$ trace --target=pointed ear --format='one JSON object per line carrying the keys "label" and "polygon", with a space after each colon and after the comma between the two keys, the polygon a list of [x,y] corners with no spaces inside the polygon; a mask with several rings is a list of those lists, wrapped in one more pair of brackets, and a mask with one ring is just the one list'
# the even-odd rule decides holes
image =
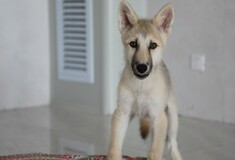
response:
{"label": "pointed ear", "polygon": [[130,5],[124,0],[123,0],[120,2],[119,11],[119,29],[121,32],[125,29],[129,29],[138,22],[138,18],[136,14]]}
{"label": "pointed ear", "polygon": [[172,5],[172,4],[169,3],[167,4],[161,8],[161,10],[157,13],[153,19],[154,26],[155,24],[157,28],[160,32],[164,32],[168,37],[170,35],[172,27],[174,16],[174,9]]}

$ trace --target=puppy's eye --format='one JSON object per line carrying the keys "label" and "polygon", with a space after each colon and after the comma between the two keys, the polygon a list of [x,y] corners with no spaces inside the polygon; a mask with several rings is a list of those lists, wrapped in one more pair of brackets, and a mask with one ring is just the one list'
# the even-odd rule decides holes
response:
{"label": "puppy's eye", "polygon": [[150,49],[154,49],[158,46],[157,43],[153,42],[151,42],[149,48]]}
{"label": "puppy's eye", "polygon": [[137,48],[137,42],[135,41],[131,41],[130,44],[131,47],[133,48]]}

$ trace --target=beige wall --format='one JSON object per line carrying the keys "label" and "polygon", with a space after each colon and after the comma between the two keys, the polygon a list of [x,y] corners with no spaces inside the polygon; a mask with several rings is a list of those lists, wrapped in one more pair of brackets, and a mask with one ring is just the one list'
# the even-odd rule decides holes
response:
{"label": "beige wall", "polygon": [[[170,69],[173,80],[180,113],[184,115],[206,119],[229,122],[235,122],[235,53],[234,48],[235,36],[235,32],[234,28],[235,24],[235,1],[231,0],[222,1],[218,0],[207,0],[198,2],[194,0],[173,0],[171,1],[175,7],[175,19],[173,33],[169,40],[165,56],[166,61]],[[193,54],[205,54],[206,58],[206,67],[205,72],[197,72],[190,69],[190,56]],[[148,16],[152,16],[167,1],[151,0],[148,3]]]}

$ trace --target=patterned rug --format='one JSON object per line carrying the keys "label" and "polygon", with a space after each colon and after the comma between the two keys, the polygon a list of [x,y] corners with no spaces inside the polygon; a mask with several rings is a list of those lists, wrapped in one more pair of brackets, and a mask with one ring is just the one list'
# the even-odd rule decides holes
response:
{"label": "patterned rug", "polygon": [[[78,155],[60,154],[49,154],[36,153],[32,154],[22,154],[12,155],[0,156],[0,160],[106,160],[107,158],[107,156],[105,155],[96,155],[84,156]],[[123,160],[146,160],[146,158],[142,157],[135,157],[123,156]]]}

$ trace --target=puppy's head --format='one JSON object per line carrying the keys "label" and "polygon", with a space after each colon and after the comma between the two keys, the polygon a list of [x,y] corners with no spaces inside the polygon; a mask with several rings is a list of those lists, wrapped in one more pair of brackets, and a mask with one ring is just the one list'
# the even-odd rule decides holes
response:
{"label": "puppy's head", "polygon": [[137,78],[142,79],[146,78],[151,72],[153,68],[157,67],[158,63],[162,60],[162,51],[166,43],[167,39],[171,32],[174,14],[174,10],[172,5],[170,4],[165,5],[151,20],[138,18],[135,12],[129,4],[124,0],[120,3],[119,10],[119,29],[121,34],[122,40],[125,50],[125,58],[127,65],[130,65],[132,69],[134,74]]}

